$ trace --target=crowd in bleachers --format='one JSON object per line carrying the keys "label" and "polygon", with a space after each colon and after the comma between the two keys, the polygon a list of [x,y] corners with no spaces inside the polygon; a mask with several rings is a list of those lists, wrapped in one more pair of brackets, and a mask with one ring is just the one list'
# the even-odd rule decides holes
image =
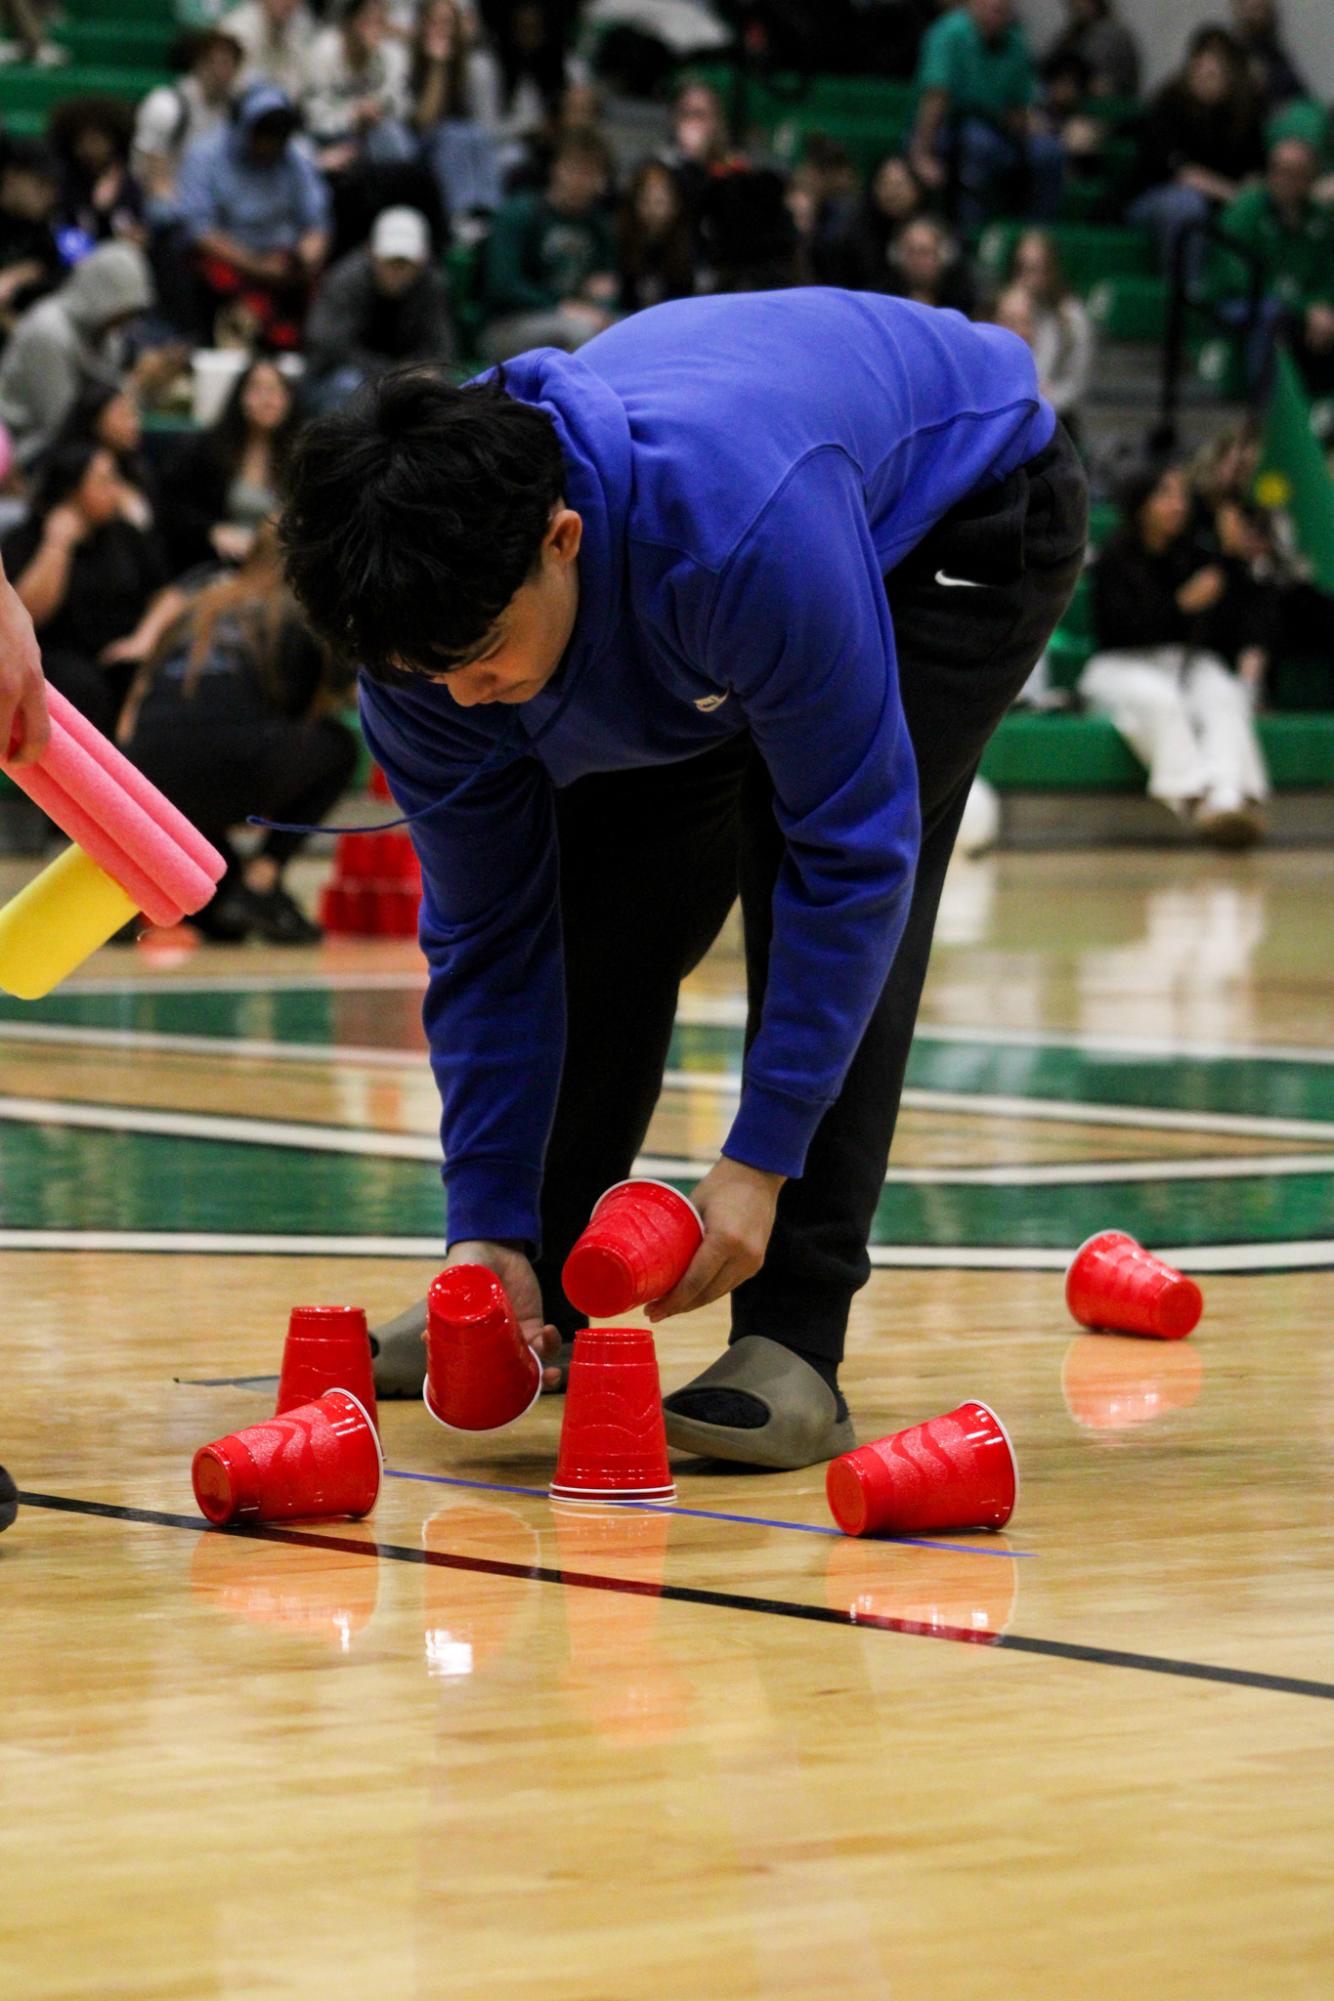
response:
{"label": "crowd in bleachers", "polygon": [[[329,408],[374,374],[408,360],[465,368],[547,344],[573,351],[621,315],[696,292],[828,283],[868,288],[998,321],[1031,345],[1044,389],[1077,439],[1095,361],[1095,327],[1065,274],[1053,225],[1070,215],[1142,227],[1163,260],[1241,332],[1251,386],[1261,382],[1277,338],[1288,342],[1315,395],[1334,394],[1334,191],[1328,123],[1284,46],[1275,0],[1231,0],[1230,18],[1191,33],[1177,73],[1143,103],[1140,52],[1111,0],[1066,0],[1066,25],[1048,48],[1035,50],[1014,0],[906,0],[896,8],[719,6],[755,62],[842,66],[857,82],[898,86],[899,125],[862,105],[846,119],[802,112],[795,146],[734,129],[732,99],[632,26],[611,29],[593,52],[577,0],[334,0],[322,18],[300,0],[240,0],[180,37],[173,80],[131,98],[79,88],[53,102],[42,134],[0,128],[0,487],[6,568],[37,623],[51,680],[129,748],[216,840],[225,839],[237,798],[277,818],[319,817],[353,768],[340,675],[301,646],[268,531],[292,434],[307,410]],[[1216,492],[1160,465],[1129,484],[1122,527],[1097,576],[1084,701],[1112,715],[1149,764],[1151,790],[1208,830],[1256,828],[1264,784],[1249,716],[1299,591],[1247,489]],[[310,936],[281,881],[296,838],[278,838],[234,870],[213,919],[224,935]],[[0,78],[62,59],[48,0],[0,0],[11,33]],[[979,231],[994,217],[1023,218],[999,271],[976,257]],[[1221,777],[1201,751],[1224,708],[1235,724]],[[175,434],[144,436],[142,411],[177,413]],[[262,726],[263,749],[236,766],[241,736]],[[1170,707],[1174,752],[1159,743]]]}

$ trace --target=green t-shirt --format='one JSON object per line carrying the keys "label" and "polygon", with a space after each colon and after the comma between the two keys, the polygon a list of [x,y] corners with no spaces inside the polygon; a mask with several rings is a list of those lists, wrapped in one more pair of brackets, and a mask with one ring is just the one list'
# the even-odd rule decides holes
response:
{"label": "green t-shirt", "polygon": [[[1265,294],[1300,312],[1314,303],[1334,303],[1334,212],[1311,200],[1295,226],[1285,225],[1264,186],[1252,186],[1241,190],[1223,212],[1220,225],[1225,234],[1262,260]],[[1250,264],[1229,254],[1221,244],[1211,250],[1209,273],[1211,294],[1217,298],[1247,295],[1250,287]]]}
{"label": "green t-shirt", "polygon": [[577,296],[590,278],[599,273],[614,273],[617,267],[616,245],[609,222],[600,209],[581,216],[565,216],[539,194],[524,193],[510,198],[495,216],[484,269],[483,293],[486,310],[493,315],[550,310],[565,298]]}
{"label": "green t-shirt", "polygon": [[938,19],[923,40],[915,82],[917,100],[927,91],[939,90],[947,93],[952,113],[979,114],[999,121],[1031,105],[1036,95],[1036,75],[1032,55],[1022,28],[1013,22],[995,42],[985,40],[966,7],[959,7]]}

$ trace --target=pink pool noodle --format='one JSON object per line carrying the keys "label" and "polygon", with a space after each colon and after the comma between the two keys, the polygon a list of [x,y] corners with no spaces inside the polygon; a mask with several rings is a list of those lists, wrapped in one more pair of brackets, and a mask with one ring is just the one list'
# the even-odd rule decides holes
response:
{"label": "pink pool noodle", "polygon": [[[225,867],[224,860],[162,795],[54,690],[48,689],[52,718],[51,739],[36,766],[12,767],[11,775],[60,828],[131,896],[153,923],[169,927],[207,903]],[[136,780],[132,788],[122,783],[119,764]],[[76,716],[77,732],[66,727],[65,714]],[[184,829],[188,841],[177,838],[176,826]],[[82,738],[98,747],[91,751]]]}
{"label": "pink pool noodle", "polygon": [[139,806],[195,861],[213,883],[219,881],[225,869],[224,858],[177,808],[124,755],[57,690],[47,684],[48,709],[80,747],[104,769]]}
{"label": "pink pool noodle", "polygon": [[[181,913],[199,908],[213,893],[213,881],[180,847],[57,722],[53,724],[50,743],[39,762],[37,770],[62,791],[67,801],[85,817],[85,835],[90,822],[106,849],[106,858],[92,847],[85,850],[110,873],[117,874],[117,854],[144,874],[159,894]],[[81,845],[86,844],[84,835],[75,835]],[[155,922],[165,921],[152,913]]]}

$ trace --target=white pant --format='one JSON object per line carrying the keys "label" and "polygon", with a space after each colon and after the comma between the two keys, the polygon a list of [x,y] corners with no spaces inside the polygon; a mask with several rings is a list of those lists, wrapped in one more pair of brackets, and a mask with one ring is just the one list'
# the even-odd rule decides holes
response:
{"label": "white pant", "polygon": [[1262,800],[1268,793],[1267,775],[1254,723],[1250,690],[1214,655],[1169,645],[1142,651],[1108,651],[1091,657],[1080,678],[1079,692],[1094,709],[1107,715],[1148,770],[1148,794],[1170,804],[1201,798],[1213,808],[1235,807],[1245,800]]}

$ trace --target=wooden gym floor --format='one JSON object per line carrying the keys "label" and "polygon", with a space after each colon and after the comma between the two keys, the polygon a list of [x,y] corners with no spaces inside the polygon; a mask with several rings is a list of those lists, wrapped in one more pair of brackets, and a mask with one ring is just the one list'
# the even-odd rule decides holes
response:
{"label": "wooden gym floor", "polygon": [[[5,1365],[0,1454],[28,1498],[0,1547],[0,1994],[15,2001],[436,2001],[778,2001],[1307,2001],[1329,1990],[1332,1725],[1329,1434],[1334,1417],[1334,1022],[1327,858],[1281,852],[1237,861],[1120,853],[1004,856],[955,867],[845,1382],[864,1438],[982,1395],[1016,1437],[1024,1490],[1007,1534],[856,1544],[830,1532],[820,1470],[765,1478],[682,1465],[678,1508],[583,1517],[548,1506],[559,1402],[490,1441],[448,1438],[415,1405],[384,1408],[389,1477],[372,1518],[241,1537],[204,1531],[188,1487],[194,1446],[267,1413],[289,1305],[342,1297],[386,1315],[417,1295],[439,1262],[434,1093],[421,1053],[416,949],[337,942],[309,954],[199,953],[176,964],[112,950],[42,1005],[0,1002],[0,1279]],[[1074,1243],[1111,1223],[1173,1252],[1206,1286],[1206,1319],[1182,1346],[1078,1334],[1064,1311],[1059,1274]],[[736,957],[720,950],[689,989],[647,1163],[686,1184],[710,1159],[733,1103],[740,1016]],[[722,1347],[721,1306],[661,1330],[664,1384],[677,1385]]]}

